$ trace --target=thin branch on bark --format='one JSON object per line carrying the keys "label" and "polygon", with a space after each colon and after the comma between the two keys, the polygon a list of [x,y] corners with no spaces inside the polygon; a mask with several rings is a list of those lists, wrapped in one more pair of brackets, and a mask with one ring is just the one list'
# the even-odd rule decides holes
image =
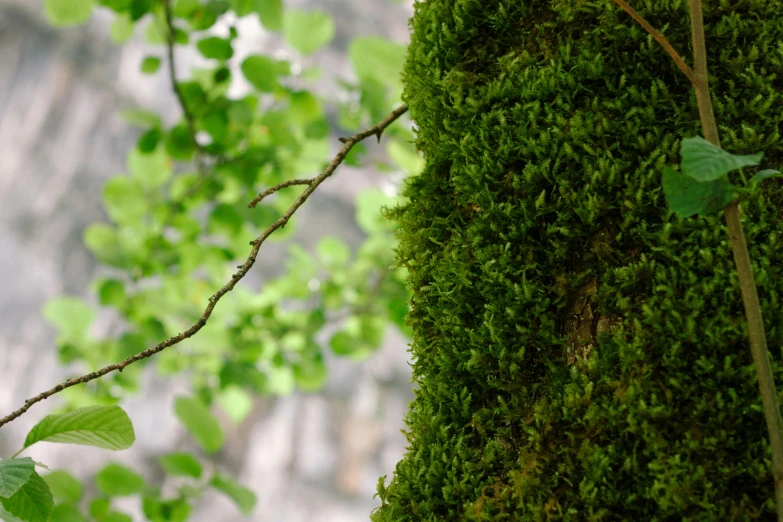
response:
{"label": "thin branch on bark", "polygon": [[671,57],[679,68],[692,83],[694,83],[694,72],[685,62],[668,41],[665,36],[655,29],[624,0],[613,0],[619,6],[644,28],[664,49]]}
{"label": "thin branch on bark", "polygon": [[[770,442],[778,522],[783,522],[783,422],[771,365],[761,308],[749,253],[741,220],[741,209],[738,201],[733,200],[723,209],[739,281],[748,328],[751,352],[756,372]],[[705,139],[720,147],[720,139],[709,88],[705,37],[702,4],[702,0],[689,0],[694,56],[694,70],[690,69],[673,49],[668,41],[622,0],[613,0],[619,5],[641,25],[664,47],[691,82],[694,89]]]}
{"label": "thin branch on bark", "polygon": [[307,187],[283,215],[262,232],[260,236],[251,242],[252,247],[249,256],[227,283],[209,298],[208,305],[199,319],[188,329],[150,348],[144,350],[120,362],[106,366],[98,370],[82,376],[69,379],[25,401],[23,406],[0,420],[0,427],[16,419],[28,411],[31,406],[52,396],[67,388],[94,380],[114,371],[121,371],[126,367],[136,362],[150,357],[195,335],[207,322],[219,300],[234,288],[239,281],[245,276],[255,262],[261,245],[274,231],[285,226],[293,215],[323,181],[330,177],[355,145],[370,136],[377,136],[407,111],[407,106],[403,105],[395,110],[380,123],[345,140],[344,145],[325,169],[317,176],[313,178]]}
{"label": "thin branch on bark", "polygon": [[262,192],[251,201],[247,206],[249,208],[254,208],[265,198],[274,193],[284,188],[297,185],[308,185],[312,184],[314,177],[309,179],[296,179],[283,182],[278,184]]}

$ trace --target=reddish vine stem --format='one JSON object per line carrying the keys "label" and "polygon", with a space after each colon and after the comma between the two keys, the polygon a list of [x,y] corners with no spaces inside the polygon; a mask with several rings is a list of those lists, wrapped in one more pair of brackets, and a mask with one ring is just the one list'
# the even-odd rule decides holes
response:
{"label": "reddish vine stem", "polygon": [[689,80],[694,83],[694,72],[685,62],[682,57],[678,54],[665,37],[650,24],[629,5],[623,0],[613,0],[655,39],[666,51],[672,58],[676,64]]}
{"label": "reddish vine stem", "polygon": [[[731,201],[723,210],[739,280],[748,328],[751,354],[754,362],[771,449],[778,522],[783,522],[783,425],[774,377],[771,367],[761,308],[741,219],[739,202]],[[650,33],[672,57],[683,72],[690,80],[694,89],[705,139],[720,147],[720,139],[709,88],[705,37],[702,4],[702,0],[689,0],[694,56],[694,70],[688,67],[666,39],[651,26],[623,0],[613,0]]]}
{"label": "reddish vine stem", "polygon": [[326,168],[317,176],[313,178],[307,187],[282,216],[268,227],[253,241],[249,256],[227,283],[209,298],[207,306],[199,319],[188,329],[156,345],[123,360],[82,376],[69,379],[25,401],[23,406],[0,420],[0,427],[16,419],[28,411],[31,406],[52,396],[67,388],[94,380],[114,371],[121,371],[129,365],[152,356],[195,335],[207,322],[219,300],[234,288],[237,283],[245,276],[255,262],[261,245],[276,230],[285,226],[292,216],[310,196],[323,181],[330,177],[355,145],[370,136],[378,136],[390,125],[406,112],[409,107],[402,105],[376,125],[345,140],[343,146]]}

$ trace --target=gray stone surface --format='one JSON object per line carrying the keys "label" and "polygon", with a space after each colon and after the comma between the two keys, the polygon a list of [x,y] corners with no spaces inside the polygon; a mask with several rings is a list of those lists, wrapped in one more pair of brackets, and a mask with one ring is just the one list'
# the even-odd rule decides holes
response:
{"label": "gray stone surface", "polygon": [[[117,109],[139,106],[162,111],[170,122],[180,117],[164,74],[146,77],[138,73],[139,60],[152,49],[138,38],[118,48],[108,39],[109,12],[99,11],[86,26],[64,30],[51,29],[41,15],[41,1],[0,0],[0,414],[14,410],[28,397],[52,385],[80,368],[62,368],[56,361],[53,331],[39,313],[47,298],[62,294],[88,295],[87,284],[102,270],[80,242],[85,225],[105,218],[100,201],[101,187],[112,174],[123,171],[125,155],[138,135],[118,118]],[[372,499],[378,477],[390,473],[404,450],[403,417],[411,397],[406,340],[392,331],[379,352],[363,364],[330,357],[330,381],[322,393],[257,399],[250,418],[239,427],[228,429],[228,447],[216,457],[218,467],[235,475],[257,492],[260,504],[251,519],[263,522],[364,521],[377,501]],[[185,380],[161,378],[151,366],[144,376],[143,392],[125,403],[137,429],[137,443],[127,452],[111,453],[89,448],[42,444],[30,454],[53,467],[65,467],[84,479],[110,460],[125,462],[152,480],[163,480],[154,458],[163,453],[193,445],[171,413],[173,397],[188,390]],[[399,4],[381,0],[288,0],[286,5],[327,10],[336,18],[338,35],[328,50],[302,61],[301,66],[318,64],[330,73],[319,88],[326,94],[334,92],[334,79],[351,75],[344,51],[352,36],[379,34],[401,42],[407,41],[410,3]],[[353,222],[351,201],[360,188],[381,184],[385,177],[368,169],[342,168],[301,211],[296,241],[311,245],[325,233],[340,235],[355,245],[362,239]],[[54,406],[52,398],[0,431],[0,455],[7,456],[19,447],[27,430]],[[247,520],[224,497],[208,494],[196,508],[195,522]],[[240,20],[242,37],[239,53],[280,50],[280,40],[262,31],[255,18]],[[283,246],[272,244],[256,272],[268,275],[283,257]],[[179,52],[180,75],[199,61],[195,53]],[[108,316],[102,317],[95,333],[102,336],[116,331],[118,325]],[[138,502],[129,498],[117,504],[140,518]],[[166,482],[164,491],[176,486]]]}

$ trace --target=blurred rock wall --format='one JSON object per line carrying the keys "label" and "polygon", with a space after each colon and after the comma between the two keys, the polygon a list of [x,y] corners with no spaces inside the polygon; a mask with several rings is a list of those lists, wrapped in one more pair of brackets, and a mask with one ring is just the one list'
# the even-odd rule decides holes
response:
{"label": "blurred rock wall", "polygon": [[[48,298],[64,293],[88,296],[87,285],[101,270],[81,243],[82,230],[89,223],[106,218],[101,205],[101,187],[110,176],[124,170],[125,157],[138,135],[117,117],[118,108],[143,107],[161,111],[170,123],[180,117],[165,75],[143,76],[137,71],[141,58],[151,50],[139,37],[118,48],[108,37],[109,12],[100,9],[87,26],[55,31],[42,17],[40,0],[0,0],[0,391],[0,415],[17,408],[29,397],[57,383],[67,372],[57,363],[53,330],[43,321],[40,310]],[[322,393],[258,399],[249,420],[228,434],[227,448],[218,455],[218,466],[233,473],[257,492],[259,503],[251,519],[263,522],[364,521],[377,502],[372,499],[378,476],[391,473],[405,446],[402,420],[412,396],[405,339],[392,331],[377,354],[363,364],[329,357],[330,379]],[[54,444],[37,446],[30,455],[54,468],[62,467],[85,479],[112,459],[128,464],[152,481],[164,478],[154,462],[157,456],[175,449],[189,448],[192,444],[172,414],[173,397],[188,390],[185,380],[162,379],[151,366],[145,374],[143,393],[128,400],[127,407],[137,429],[137,443],[128,451],[118,453]],[[378,34],[402,43],[408,40],[407,20],[412,6],[381,0],[286,0],[288,6],[326,10],[334,16],[338,34],[328,49],[302,62],[302,66],[319,65],[329,73],[318,89],[329,94],[337,77],[351,77],[344,50],[353,36]],[[311,247],[323,234],[339,235],[355,246],[362,238],[353,221],[352,197],[362,188],[380,184],[384,177],[370,170],[342,167],[337,175],[324,184],[298,215],[297,241]],[[0,431],[0,455],[7,457],[20,446],[28,429],[49,411],[57,399],[50,399]],[[240,20],[240,53],[282,50],[280,39],[263,32],[254,16]],[[209,493],[196,508],[195,522],[246,520],[227,499]],[[283,258],[284,246],[272,244],[253,271],[267,275]],[[199,61],[194,52],[178,51],[180,77]],[[95,334],[108,335],[119,326],[108,316],[101,319]],[[118,505],[139,516],[139,505],[133,498]]]}

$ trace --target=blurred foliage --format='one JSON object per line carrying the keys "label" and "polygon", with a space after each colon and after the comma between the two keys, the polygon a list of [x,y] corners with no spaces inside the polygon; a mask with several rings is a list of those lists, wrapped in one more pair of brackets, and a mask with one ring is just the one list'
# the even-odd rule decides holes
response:
{"label": "blurred foliage", "polygon": [[[313,88],[322,72],[316,67],[302,69],[299,59],[323,49],[335,36],[335,21],[325,12],[289,8],[280,0],[173,0],[169,6],[162,0],[44,0],[44,13],[54,26],[70,26],[86,22],[95,10],[113,11],[109,37],[118,45],[138,34],[158,50],[141,59],[140,70],[147,75],[170,74],[167,47],[172,41],[175,56],[185,47],[195,48],[204,59],[201,68],[175,71],[182,117],[172,125],[164,124],[164,116],[140,107],[122,111],[126,123],[139,129],[139,140],[128,154],[126,171],[111,178],[102,191],[108,222],[95,222],[84,231],[84,244],[106,268],[92,286],[93,298],[59,297],[46,304],[44,316],[58,331],[59,360],[77,374],[93,371],[133,355],[183,331],[199,320],[211,294],[225,284],[250,251],[249,242],[283,214],[301,192],[301,186],[284,189],[251,210],[245,206],[259,192],[286,180],[317,175],[337,151],[337,136],[352,134],[377,123],[400,103],[404,46],[374,36],[354,39],[347,49],[356,76],[339,80],[340,92],[323,98]],[[369,189],[357,196],[355,221],[366,239],[354,250],[340,237],[322,237],[313,250],[291,241],[297,225],[296,218],[269,239],[289,243],[283,273],[256,283],[242,282],[218,304],[205,327],[195,336],[153,357],[60,394],[65,412],[92,405],[112,406],[138,391],[144,366],[151,363],[161,376],[186,375],[192,385],[191,395],[176,398],[173,412],[193,438],[200,454],[176,453],[159,457],[162,472],[178,485],[176,496],[161,496],[161,485],[145,478],[141,472],[113,462],[107,465],[94,477],[95,490],[61,469],[38,477],[25,459],[13,459],[31,488],[45,489],[53,503],[46,513],[0,511],[0,519],[118,522],[132,519],[113,505],[114,497],[137,495],[147,521],[185,521],[202,492],[211,487],[234,501],[241,513],[252,513],[256,495],[217,468],[211,457],[225,444],[223,421],[242,423],[252,410],[253,396],[319,390],[328,378],[326,350],[358,361],[368,357],[379,347],[390,326],[407,332],[408,295],[405,270],[394,267],[394,224],[385,218],[381,209],[401,203],[394,187],[404,175],[416,175],[423,166],[408,123],[397,121],[384,132],[385,160],[375,160],[375,167],[389,176],[386,189]],[[240,56],[238,18],[257,19],[260,30],[278,33],[293,58],[285,59],[262,53]],[[121,324],[120,333],[102,338],[93,334],[98,310],[111,309]],[[347,165],[365,164],[371,144],[356,146],[346,160]],[[98,491],[96,496],[85,500],[83,491]]]}

